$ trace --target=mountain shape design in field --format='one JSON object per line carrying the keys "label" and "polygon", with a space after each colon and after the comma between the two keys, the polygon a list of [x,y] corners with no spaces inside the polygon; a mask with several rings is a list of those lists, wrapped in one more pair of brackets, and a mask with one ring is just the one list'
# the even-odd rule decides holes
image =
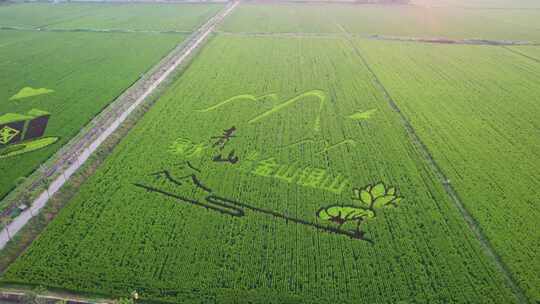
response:
{"label": "mountain shape design in field", "polygon": [[[261,105],[265,100],[271,100],[272,106],[263,112],[256,115],[247,121],[248,124],[253,124],[259,122],[276,114],[286,112],[293,106],[298,103],[308,102],[312,105],[317,105],[317,113],[312,128],[315,134],[297,140],[293,142],[282,146],[280,149],[285,149],[307,145],[314,145],[318,146],[319,154],[325,153],[343,146],[348,146],[355,147],[358,143],[350,138],[344,138],[337,142],[332,143],[321,138],[321,118],[323,109],[327,103],[328,96],[325,92],[317,89],[313,89],[302,93],[289,99],[284,99],[280,102],[280,95],[273,93],[264,94],[260,95],[244,94],[237,95],[205,108],[196,110],[196,112],[203,113],[211,112],[224,108],[230,107],[237,103],[252,102],[260,102]],[[373,118],[378,109],[370,109],[368,110],[359,110],[343,117],[359,122],[365,121]]]}
{"label": "mountain shape design in field", "polygon": [[39,88],[35,89],[31,87],[24,87],[24,88],[20,90],[17,94],[13,95],[9,100],[18,100],[30,97],[53,93],[55,91],[50,89],[44,88]]}
{"label": "mountain shape design in field", "polygon": [[[313,128],[316,132],[320,131],[321,114],[324,106],[327,100],[327,96],[325,92],[320,90],[310,90],[290,99],[287,100],[265,112],[254,117],[247,122],[250,124],[255,123],[281,111],[283,111],[290,106],[294,104],[302,101],[313,96],[318,103],[318,109],[317,116],[315,120]],[[235,96],[210,107],[204,109],[196,110],[199,112],[209,112],[239,101],[250,101],[254,102],[262,100],[266,98],[270,98],[276,101],[278,100],[278,94],[273,93],[258,96],[247,94],[243,94]]]}

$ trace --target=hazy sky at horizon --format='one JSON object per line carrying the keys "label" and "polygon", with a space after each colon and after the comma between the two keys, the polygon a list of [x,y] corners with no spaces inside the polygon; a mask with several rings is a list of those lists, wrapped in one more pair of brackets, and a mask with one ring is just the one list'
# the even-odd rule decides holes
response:
{"label": "hazy sky at horizon", "polygon": [[540,0],[411,0],[411,2],[422,5],[434,5],[455,6],[487,8],[540,8]]}

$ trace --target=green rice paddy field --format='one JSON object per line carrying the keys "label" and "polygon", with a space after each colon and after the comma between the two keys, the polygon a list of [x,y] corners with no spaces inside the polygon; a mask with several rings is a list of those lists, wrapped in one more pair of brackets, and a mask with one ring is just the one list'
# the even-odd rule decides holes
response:
{"label": "green rice paddy field", "polygon": [[0,26],[7,26],[29,28],[54,29],[104,29],[154,31],[192,31],[216,13],[224,5],[220,4],[164,4],[160,5],[150,4],[113,4],[73,3],[65,4],[25,3],[16,5],[7,6],[0,8]]}
{"label": "green rice paddy field", "polygon": [[[34,108],[50,112],[51,116],[45,136],[52,136],[61,138],[55,144],[35,152],[7,158],[0,159],[0,197],[5,196],[15,185],[18,179],[29,174],[71,138],[98,113],[182,41],[189,33],[119,33],[63,32],[20,30],[1,30],[0,35],[0,69],[2,73],[0,80],[0,113],[13,113],[24,114]],[[129,12],[129,18],[120,16],[116,13],[121,6],[93,4],[56,5],[44,4],[20,4],[0,7],[0,25],[13,25],[27,27],[42,27],[45,23],[68,29],[62,24],[76,12],[91,14],[84,18],[74,18],[84,27],[111,27],[129,29],[190,30],[211,16],[209,12],[216,11],[218,7],[214,5],[186,5],[188,18],[183,18],[182,5],[170,5],[174,10],[159,6],[145,5],[141,7],[124,6]],[[55,92],[19,99],[12,99],[21,89],[29,87],[35,89],[44,88]],[[146,10],[154,10],[151,16],[145,14]],[[106,12],[115,15],[115,19],[108,17]],[[155,20],[162,20],[158,25]]]}
{"label": "green rice paddy field", "polygon": [[386,42],[370,42],[358,40],[357,44],[379,77],[425,143],[435,159],[457,190],[466,207],[479,224],[492,244],[526,290],[535,298],[539,298],[540,272],[539,255],[539,232],[534,228],[538,212],[537,205],[540,183],[538,174],[540,166],[540,137],[531,135],[540,131],[539,114],[540,63],[513,52],[537,52],[539,48],[513,47],[510,51],[504,48],[484,46],[446,46],[422,44]]}
{"label": "green rice paddy field", "polygon": [[[183,74],[179,76],[46,229],[2,275],[1,283],[38,286],[124,298],[136,289],[142,300],[173,303],[533,303],[540,301],[540,234],[538,227],[540,152],[540,46],[453,45],[368,39],[366,34],[412,37],[432,36],[533,41],[540,38],[535,21],[526,22],[518,17],[519,27],[493,27],[466,14],[486,15],[491,9],[470,10],[460,15],[457,7],[431,15],[444,26],[426,27],[426,20],[401,28],[397,16],[409,16],[411,21],[428,11],[422,7],[360,6],[309,4],[242,4],[225,22]],[[390,21],[377,23],[356,15],[386,17]],[[538,10],[509,10],[509,14],[534,15]],[[498,10],[484,20],[511,18]],[[448,186],[455,190],[458,202],[448,192]]]}
{"label": "green rice paddy field", "polygon": [[270,5],[247,4],[240,7],[225,22],[222,30],[228,32],[283,33],[309,33],[313,34],[338,33],[345,31],[362,36],[380,35],[387,36],[416,37],[443,37],[455,39],[481,39],[527,41],[540,42],[540,9],[509,9],[505,10],[489,9],[469,9],[458,7],[445,7],[401,6],[352,5],[301,4],[279,3]]}
{"label": "green rice paddy field", "polygon": [[[489,297],[492,301],[513,302],[512,296],[489,261],[483,254],[464,222],[408,139],[398,117],[372,83],[371,76],[347,41],[340,39],[235,38],[221,37],[213,41],[190,68],[144,118],[75,199],[5,275],[4,280],[120,295],[134,289],[145,289],[142,297],[174,301],[205,299],[222,302],[229,297],[247,298],[263,304],[270,296],[276,303],[301,301],[306,302],[335,300],[345,303],[416,300],[422,302],[464,301]],[[205,194],[189,184],[180,186],[150,174],[165,170],[178,179],[191,171],[183,165],[187,160],[201,172],[196,174],[201,182],[222,197],[316,222],[316,210],[329,204],[351,204],[352,188],[382,181],[398,188],[405,200],[400,207],[386,210],[365,227],[374,244],[287,221],[270,215],[248,212],[238,219],[137,187],[137,183],[158,187],[172,193],[206,201]],[[320,183],[274,177],[276,172],[261,175],[255,174],[260,162],[272,160],[291,169],[290,176],[297,168],[320,169],[332,177],[345,176],[349,181],[340,193],[324,190]],[[215,150],[209,147],[194,155],[171,148],[178,139],[202,145],[232,126],[239,130],[229,144],[241,160],[236,164],[212,162]],[[294,97],[313,90],[320,90],[325,99],[320,108],[318,98],[310,96],[256,122],[251,119]],[[232,97],[246,94],[257,96],[277,94],[256,100],[245,98],[205,112],[200,112]],[[376,110],[365,122],[347,118],[356,111]],[[326,152],[329,145],[350,141]],[[321,121],[318,130],[314,125],[319,116]]]}

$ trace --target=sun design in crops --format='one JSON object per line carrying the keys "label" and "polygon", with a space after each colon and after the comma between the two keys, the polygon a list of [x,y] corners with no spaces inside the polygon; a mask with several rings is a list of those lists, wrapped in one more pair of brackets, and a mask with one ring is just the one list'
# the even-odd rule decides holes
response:
{"label": "sun design in crops", "polygon": [[10,141],[20,133],[21,132],[8,126],[6,126],[0,130],[0,143],[5,144],[9,143]]}

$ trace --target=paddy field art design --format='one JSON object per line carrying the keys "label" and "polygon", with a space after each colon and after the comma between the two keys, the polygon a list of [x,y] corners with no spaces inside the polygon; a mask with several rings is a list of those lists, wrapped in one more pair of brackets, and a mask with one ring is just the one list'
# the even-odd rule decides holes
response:
{"label": "paddy field art design", "polygon": [[[277,113],[285,110],[289,107],[297,103],[304,101],[310,101],[318,104],[318,109],[317,116],[314,123],[313,128],[316,131],[320,131],[320,125],[321,115],[323,108],[327,102],[327,94],[321,90],[310,90],[282,102],[268,110],[250,119],[247,123],[251,124],[256,123]],[[279,101],[278,95],[274,93],[257,96],[249,94],[243,94],[232,97],[207,108],[198,110],[198,112],[204,113],[216,110],[236,102],[257,102],[266,99],[271,99],[274,101]]]}
{"label": "paddy field art design", "polygon": [[[376,217],[378,211],[388,207],[397,207],[402,200],[398,195],[395,188],[386,186],[382,183],[366,186],[361,190],[353,188],[353,194],[360,193],[358,198],[353,197],[353,205],[333,204],[322,208],[315,212],[315,218],[305,218],[295,217],[282,212],[266,208],[262,208],[252,203],[236,200],[216,192],[200,178],[201,171],[188,161],[175,165],[183,170],[183,174],[173,175],[174,168],[165,168],[148,174],[149,180],[133,183],[133,185],[146,191],[170,198],[178,202],[204,208],[211,211],[238,218],[248,216],[250,212],[262,214],[293,223],[312,227],[321,232],[332,233],[347,236],[352,239],[365,241],[373,244],[375,240],[369,239],[361,228],[362,223]],[[345,227],[347,223],[354,223],[354,227]],[[325,221],[336,225],[325,225]]]}
{"label": "paddy field art design", "polygon": [[[146,177],[133,185],[146,191],[170,198],[178,202],[189,204],[222,214],[239,218],[249,216],[250,212],[262,214],[294,223],[314,227],[318,231],[343,235],[358,240],[374,243],[361,228],[361,224],[375,218],[378,212],[387,207],[397,207],[402,200],[396,188],[387,186],[381,182],[359,188],[353,187],[353,182],[344,174],[333,175],[328,169],[302,165],[297,162],[289,163],[279,160],[275,157],[265,157],[255,150],[241,155],[236,154],[234,146],[236,138],[242,137],[241,131],[235,125],[223,130],[221,134],[199,141],[186,138],[178,138],[172,142],[167,151],[178,158],[179,162],[148,173]],[[255,203],[236,200],[215,191],[205,180],[205,173],[191,162],[223,164],[238,174],[248,174],[256,178],[269,178],[279,180],[293,187],[306,187],[330,192],[339,196],[350,186],[352,195],[349,202],[339,201],[333,204],[320,204],[321,208],[313,212],[314,217],[310,218],[295,217],[279,211],[261,207],[261,202]]]}
{"label": "paddy field art design", "polygon": [[44,88],[37,88],[37,89],[30,87],[24,87],[24,88],[20,90],[17,94],[13,95],[9,100],[14,101],[28,98],[41,95],[54,93],[55,91],[50,89]]}
{"label": "paddy field art design", "polygon": [[395,187],[389,187],[381,182],[374,185],[369,185],[362,188],[353,188],[353,205],[333,205],[319,209],[316,214],[319,219],[335,223],[340,228],[345,224],[350,222],[355,223],[354,235],[359,239],[364,239],[365,232],[361,230],[361,224],[366,221],[376,217],[378,210],[389,207],[397,207],[403,198],[399,196]]}
{"label": "paddy field art design", "polygon": [[[321,134],[321,119],[324,109],[328,104],[328,97],[327,93],[321,90],[315,89],[304,92],[284,101],[280,99],[279,94],[273,93],[259,95],[247,94],[243,94],[237,95],[203,109],[196,110],[195,112],[202,113],[209,113],[232,105],[238,103],[258,103],[269,100],[274,104],[271,108],[256,115],[247,120],[248,125],[257,123],[269,118],[273,115],[280,113],[286,112],[292,105],[305,103],[308,106],[316,105],[317,109],[317,114],[313,122],[312,127],[313,135],[282,146],[278,149],[287,149],[309,144],[322,144],[324,147],[319,150],[318,154],[322,154],[343,146],[355,147],[359,144],[356,140],[349,138],[343,138],[340,140],[331,140],[324,138]],[[370,109],[368,110],[360,110],[344,117],[358,122],[368,121],[373,118],[378,109]],[[193,155],[200,153],[204,148],[199,144],[195,144]],[[190,141],[186,139],[178,139],[178,145],[183,141]]]}
{"label": "paddy field art design", "polygon": [[[0,256],[1,282],[5,288],[17,287],[17,292],[72,295],[87,303],[96,297],[110,302],[279,304],[446,303],[540,304],[540,270],[534,262],[540,260],[538,220],[540,140],[539,133],[540,56],[540,18],[528,18],[540,12],[525,3],[539,0],[476,0],[473,8],[449,4],[436,7],[424,0],[362,0],[370,3],[265,3],[261,1],[185,4],[76,4],[55,5],[9,2],[0,6],[0,33],[1,74],[0,149],[0,212],[4,219],[0,244],[6,244],[6,256]],[[423,36],[462,41],[451,45],[418,40]],[[508,3],[494,8],[495,2]]]}
{"label": "paddy field art design", "polygon": [[377,111],[377,109],[371,109],[369,110],[363,111],[359,111],[353,114],[348,116],[348,118],[358,121],[362,121],[369,120]]}
{"label": "paddy field art design", "polygon": [[57,141],[59,137],[42,137],[45,133],[48,123],[50,117],[50,113],[37,109],[33,109],[25,114],[9,113],[0,116],[0,159],[2,159],[30,152],[47,147]]}

